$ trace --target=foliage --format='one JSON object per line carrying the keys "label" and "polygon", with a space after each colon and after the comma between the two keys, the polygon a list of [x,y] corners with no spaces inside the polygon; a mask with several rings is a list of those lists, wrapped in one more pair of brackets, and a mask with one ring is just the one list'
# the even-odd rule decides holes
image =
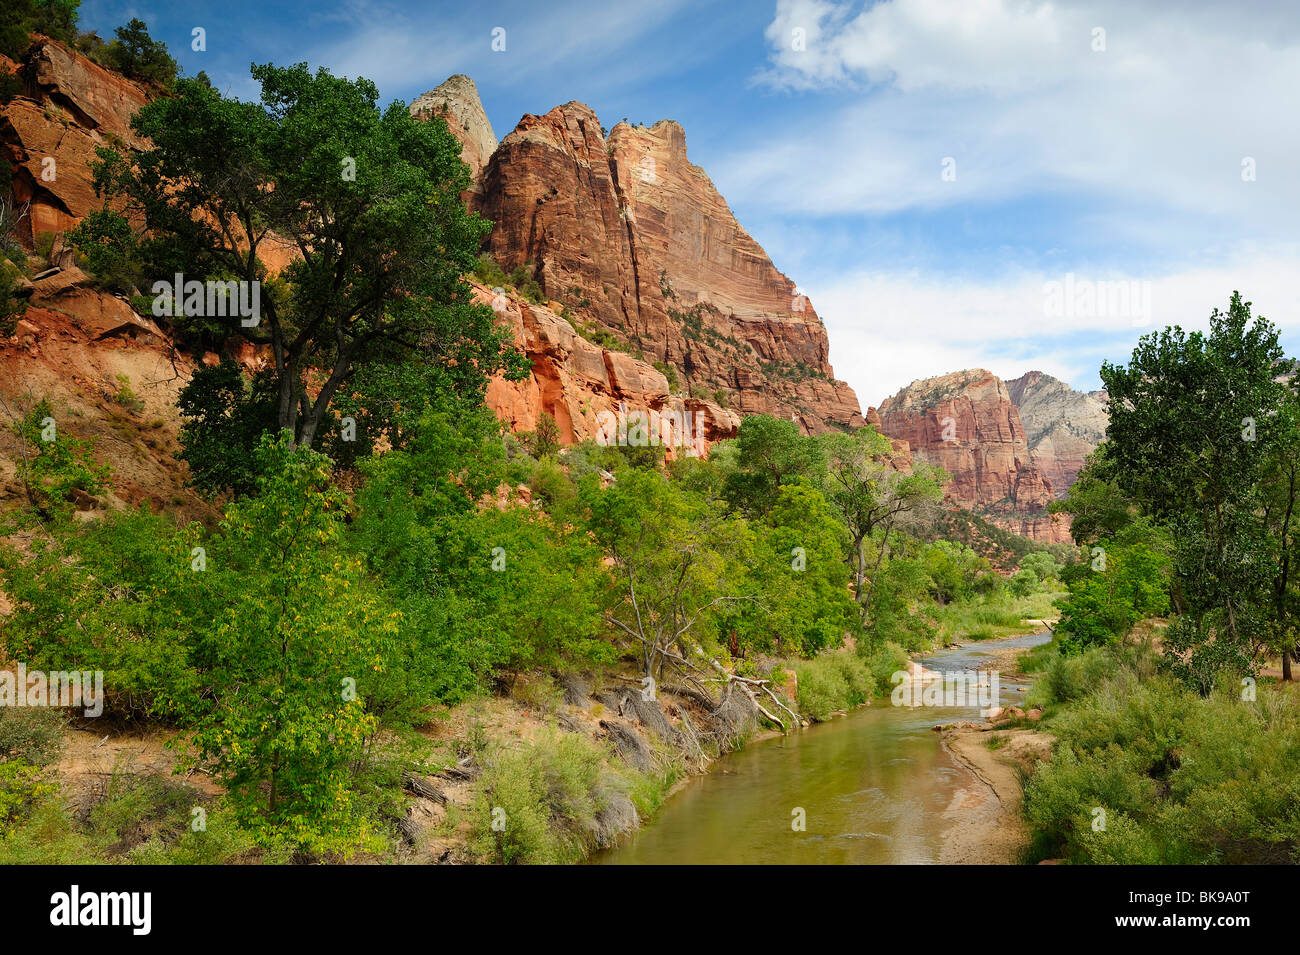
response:
{"label": "foliage", "polygon": [[1168,591],[1171,561],[1163,548],[1142,541],[1123,546],[1101,541],[1092,560],[1069,585],[1070,595],[1061,603],[1058,630],[1061,653],[1077,653],[1085,648],[1114,642],[1140,620],[1146,617],[1163,615],[1169,611]]}
{"label": "foliage", "polygon": [[622,644],[635,653],[641,672],[659,680],[666,664],[699,666],[693,658],[707,647],[716,648],[726,616],[721,613],[724,603],[756,599],[745,570],[751,561],[755,534],[745,520],[729,518],[719,503],[681,488],[657,472],[634,470],[623,473],[616,482],[604,490],[594,478],[584,479],[580,491],[588,532],[612,563],[612,578],[603,602],[604,618]]}
{"label": "foliage", "polygon": [[0,258],[0,336],[6,337],[14,333],[18,320],[25,311],[27,304],[25,300],[15,297],[14,293],[17,289],[22,273],[20,269],[7,259]]}
{"label": "foliage", "polygon": [[181,450],[178,455],[190,468],[190,484],[211,496],[226,490],[245,496],[255,489],[258,475],[254,453],[264,433],[274,430],[276,418],[274,384],[270,374],[262,373],[248,381],[239,364],[228,356],[214,366],[199,365],[177,400],[182,422],[179,436]]}
{"label": "foliage", "polygon": [[93,495],[101,492],[110,472],[108,467],[95,464],[91,456],[93,447],[90,442],[70,437],[59,428],[49,401],[42,398],[14,428],[21,446],[19,469],[30,503],[40,511],[50,516],[64,515],[71,510],[73,491],[79,491]]}
{"label": "foliage", "polygon": [[177,66],[175,59],[170,56],[164,43],[154,40],[148,33],[147,25],[141,20],[133,17],[125,26],[115,28],[115,38],[104,51],[104,64],[130,78],[161,87],[169,87],[176,78]]}
{"label": "foliage", "polygon": [[193,740],[197,750],[222,778],[239,819],[270,841],[284,840],[319,851],[351,848],[372,836],[368,824],[352,813],[346,773],[377,726],[364,705],[367,686],[389,663],[400,617],[364,579],[359,561],[339,551],[347,509],[343,495],[329,487],[329,459],[267,436],[259,448],[259,495],[231,506],[222,522],[227,556],[235,566],[221,572],[240,581],[193,652],[207,665],[214,706],[198,715]]}
{"label": "foliage", "polygon": [[199,79],[177,79],[173,95],[150,100],[133,118],[133,128],[152,145],[131,159],[111,149],[99,149],[95,186],[117,199],[124,213],[144,223],[140,255],[149,274],[193,280],[266,281],[269,273],[262,257],[287,245],[300,253],[280,274],[285,288],[266,288],[256,325],[246,326],[235,316],[176,315],[182,333],[219,339],[234,334],[270,348],[278,429],[292,430],[295,441],[311,447],[328,421],[328,410],[341,390],[355,387],[358,369],[373,364],[433,363],[442,369],[441,385],[472,402],[480,400],[489,376],[507,366],[506,356],[514,351],[490,308],[474,303],[462,275],[471,268],[487,223],[467,213],[458,196],[469,184],[458,143],[441,123],[417,122],[399,102],[381,111],[374,83],[309,72],[304,64],[282,69],[268,64],[251,70],[262,89],[259,104],[228,100]]}
{"label": "foliage", "polygon": [[480,859],[505,864],[551,864],[580,861],[595,844],[596,814],[606,806],[611,795],[602,770],[602,753],[596,745],[576,735],[552,730],[522,748],[498,748],[487,754],[475,810],[471,848]]}
{"label": "foliage", "polygon": [[[1110,676],[1097,675],[1062,713],[1052,717],[1052,730],[1060,739],[1050,761],[1039,766],[1025,790],[1025,812],[1034,831],[1033,858],[1061,857],[1079,864],[1157,864],[1276,863],[1300,861],[1300,818],[1296,814],[1300,758],[1293,741],[1300,707],[1294,694],[1263,686],[1257,700],[1243,700],[1236,690],[1218,691],[1204,697],[1165,677],[1153,676],[1149,667],[1110,659]],[[1094,650],[1084,657],[1063,658],[1071,664],[1114,653]],[[1104,827],[1093,828],[1097,808],[1106,811]]]}
{"label": "foliage", "polygon": [[816,441],[802,434],[793,421],[762,415],[753,415],[743,419],[736,440],[736,470],[726,476],[725,494],[732,506],[748,515],[763,514],[774,506],[781,485],[816,476],[823,468],[823,460]]}
{"label": "foliage", "polygon": [[1278,542],[1263,519],[1265,476],[1295,422],[1290,414],[1278,414],[1287,404],[1287,386],[1277,379],[1282,355],[1276,327],[1262,318],[1251,318],[1250,304],[1234,291],[1227,312],[1212,311],[1209,332],[1185,332],[1177,326],[1142,337],[1128,366],[1102,365],[1102,378],[1109,394],[1108,475],[1155,520],[1173,532],[1173,609],[1183,617],[1171,630],[1166,648],[1170,668],[1206,691],[1220,668],[1243,671],[1259,645],[1267,641],[1265,619],[1275,601],[1271,592],[1278,582]]}
{"label": "foliage", "polygon": [[0,53],[16,59],[28,45],[30,34],[40,33],[63,42],[70,42],[75,38],[80,0],[7,0],[5,17],[0,25]]}
{"label": "foliage", "polygon": [[127,293],[139,285],[142,280],[138,241],[128,221],[124,216],[105,208],[91,212],[66,234],[66,240],[84,260],[87,268],[105,289]]}

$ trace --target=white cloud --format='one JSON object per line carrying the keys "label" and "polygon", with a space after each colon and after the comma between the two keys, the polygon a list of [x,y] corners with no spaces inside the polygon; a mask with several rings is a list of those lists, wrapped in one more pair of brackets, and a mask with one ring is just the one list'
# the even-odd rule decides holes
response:
{"label": "white cloud", "polygon": [[[341,75],[367,76],[383,90],[429,89],[459,71],[481,79],[489,73],[503,82],[519,84],[560,71],[572,71],[578,63],[584,72],[602,72],[610,82],[630,71],[644,77],[658,70],[671,71],[672,58],[634,55],[638,38],[664,25],[684,4],[686,0],[666,0],[652,4],[588,4],[575,1],[564,3],[508,5],[483,14],[451,16],[436,7],[398,9],[380,5],[372,10],[363,4],[354,11],[355,27],[348,35],[319,48],[310,59]],[[493,30],[504,29],[505,50],[497,52],[492,49]]]}
{"label": "white cloud", "polygon": [[[766,197],[770,208],[805,214],[881,213],[978,199],[985,201],[1055,189],[1121,196],[1228,217],[1251,217],[1258,228],[1290,229],[1300,190],[1290,168],[1300,150],[1300,126],[1289,121],[1300,80],[1300,19],[1266,7],[1230,5],[1210,9],[1104,2],[1083,7],[1040,0],[888,0],[864,8],[821,0],[781,0],[767,33],[771,66],[757,77],[758,83],[792,91],[808,109],[806,126],[796,137],[772,137],[769,129],[740,145],[728,164],[727,185],[737,200]],[[949,155],[957,160],[957,181],[941,181],[940,161]],[[1240,165],[1246,156],[1256,160],[1258,181],[1243,184]],[[1105,51],[1093,52],[1093,29],[1105,29]],[[806,50],[792,49],[791,32],[806,30]]]}
{"label": "white cloud", "polygon": [[1189,328],[1206,328],[1212,307],[1224,308],[1234,288],[1254,304],[1254,315],[1264,315],[1284,330],[1284,341],[1300,341],[1300,294],[1293,277],[1300,273],[1300,252],[1280,249],[1270,255],[1244,254],[1219,267],[1186,269],[1161,275],[1077,274],[1072,277],[1077,292],[1087,283],[1122,280],[1148,284],[1151,310],[1127,315],[1048,314],[1047,282],[1066,283],[1066,274],[1037,273],[992,277],[985,281],[957,281],[928,275],[879,273],[866,270],[829,281],[803,284],[827,326],[835,371],[855,388],[863,405],[874,405],[913,381],[964,368],[984,367],[1007,379],[1033,369],[1044,371],[1088,391],[1096,387],[1100,360],[1125,361],[1140,335],[1174,323]]}

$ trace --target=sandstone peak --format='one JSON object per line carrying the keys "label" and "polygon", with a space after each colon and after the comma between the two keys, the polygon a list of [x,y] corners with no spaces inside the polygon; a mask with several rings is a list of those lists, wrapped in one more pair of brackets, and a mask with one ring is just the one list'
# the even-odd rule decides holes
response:
{"label": "sandstone peak", "polygon": [[686,160],[685,131],[673,120],[661,120],[649,128],[621,122],[605,135],[594,110],[573,100],[541,116],[527,114],[501,142],[486,169],[473,208],[495,223],[488,251],[507,271],[528,263],[547,297],[561,303],[578,326],[617,340],[625,351],[666,368],[684,393],[726,395],[741,414],[766,413],[793,418],[809,431],[862,425],[861,410],[851,388],[833,377],[825,329],[811,304],[740,225],[704,171]]}
{"label": "sandstone peak", "polygon": [[447,124],[449,130],[462,145],[462,158],[470,168],[473,179],[477,183],[485,166],[498,145],[498,141],[480,99],[476,86],[471,78],[463,74],[454,74],[434,89],[416,98],[409,107],[412,116],[425,119],[435,115],[442,117]]}
{"label": "sandstone peak", "polygon": [[988,370],[976,368],[916,381],[882,403],[878,412],[882,434],[907,442],[915,457],[943,467],[952,477],[944,492],[952,503],[980,514],[1008,530],[1046,541],[1067,541],[1069,524],[1046,513],[1056,490],[1031,451],[1020,415],[1005,383]]}
{"label": "sandstone peak", "polygon": [[1011,398],[1019,409],[1029,446],[1041,468],[1052,482],[1059,498],[1073,482],[1087,457],[1104,439],[1108,422],[1104,392],[1082,393],[1056,378],[1040,371],[1032,371],[1006,384]]}

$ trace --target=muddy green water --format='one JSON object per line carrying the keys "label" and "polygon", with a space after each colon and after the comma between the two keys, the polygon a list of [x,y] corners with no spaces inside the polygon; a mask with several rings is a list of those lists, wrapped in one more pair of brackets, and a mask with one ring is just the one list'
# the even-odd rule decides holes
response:
{"label": "muddy green water", "polygon": [[[694,778],[665,803],[653,820],[619,846],[595,856],[593,864],[922,864],[937,862],[946,833],[962,812],[962,791],[980,785],[945,753],[932,727],[937,723],[978,718],[977,708],[894,707],[886,700],[801,732],[760,742],[720,759],[708,774]],[[1030,647],[1047,641],[1047,633],[973,644],[932,654],[921,662],[939,672],[979,670],[993,648]],[[1017,704],[1023,701],[1025,686],[1002,679],[1001,705]],[[794,810],[805,810],[806,832],[791,829]]]}

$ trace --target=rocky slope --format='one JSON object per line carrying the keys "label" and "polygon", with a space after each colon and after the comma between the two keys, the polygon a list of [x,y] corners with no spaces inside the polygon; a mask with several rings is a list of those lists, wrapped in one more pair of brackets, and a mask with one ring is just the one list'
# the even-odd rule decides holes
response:
{"label": "rocky slope", "polygon": [[[705,173],[688,161],[683,128],[668,119],[646,128],[620,123],[607,135],[592,109],[573,101],[542,116],[526,115],[496,148],[478,176],[470,200],[472,208],[494,222],[487,251],[508,271],[527,264],[546,295],[560,304],[579,330],[642,360],[672,368],[678,394],[721,397],[740,414],[769,413],[793,418],[808,432],[862,425],[861,409],[851,387],[833,378],[825,329],[810,303],[739,225]],[[420,116],[446,100],[449,129],[460,139],[472,169],[493,136],[469,81],[454,77],[411,107]]]}
{"label": "rocky slope", "polygon": [[1041,541],[1064,542],[1070,538],[1066,517],[1047,515],[1047,508],[1055,496],[1052,482],[1034,460],[1019,413],[1003,381],[984,369],[973,369],[915,382],[882,403],[878,413],[883,433],[907,443],[914,457],[942,467],[952,476],[945,494],[952,503],[980,514],[1001,527]]}
{"label": "rocky slope", "polygon": [[1033,371],[1006,383],[1010,399],[1018,408],[1030,451],[1043,474],[1051,481],[1057,497],[1062,497],[1073,483],[1087,456],[1104,440],[1107,423],[1105,392],[1077,392],[1060,380],[1039,371]]}
{"label": "rocky slope", "polygon": [[648,442],[665,445],[669,457],[706,454],[710,444],[735,435],[741,421],[738,415],[712,401],[671,395],[666,377],[655,367],[617,350],[603,348],[588,341],[550,307],[530,303],[515,296],[499,297],[494,290],[475,284],[477,300],[494,306],[513,331],[516,343],[527,355],[532,365],[530,377],[519,383],[497,378],[490,383],[486,398],[490,408],[515,431],[535,431],[543,412],[552,416],[559,428],[561,440],[567,444],[585,440],[618,441],[620,430],[631,442],[637,439],[626,423],[641,414]]}

